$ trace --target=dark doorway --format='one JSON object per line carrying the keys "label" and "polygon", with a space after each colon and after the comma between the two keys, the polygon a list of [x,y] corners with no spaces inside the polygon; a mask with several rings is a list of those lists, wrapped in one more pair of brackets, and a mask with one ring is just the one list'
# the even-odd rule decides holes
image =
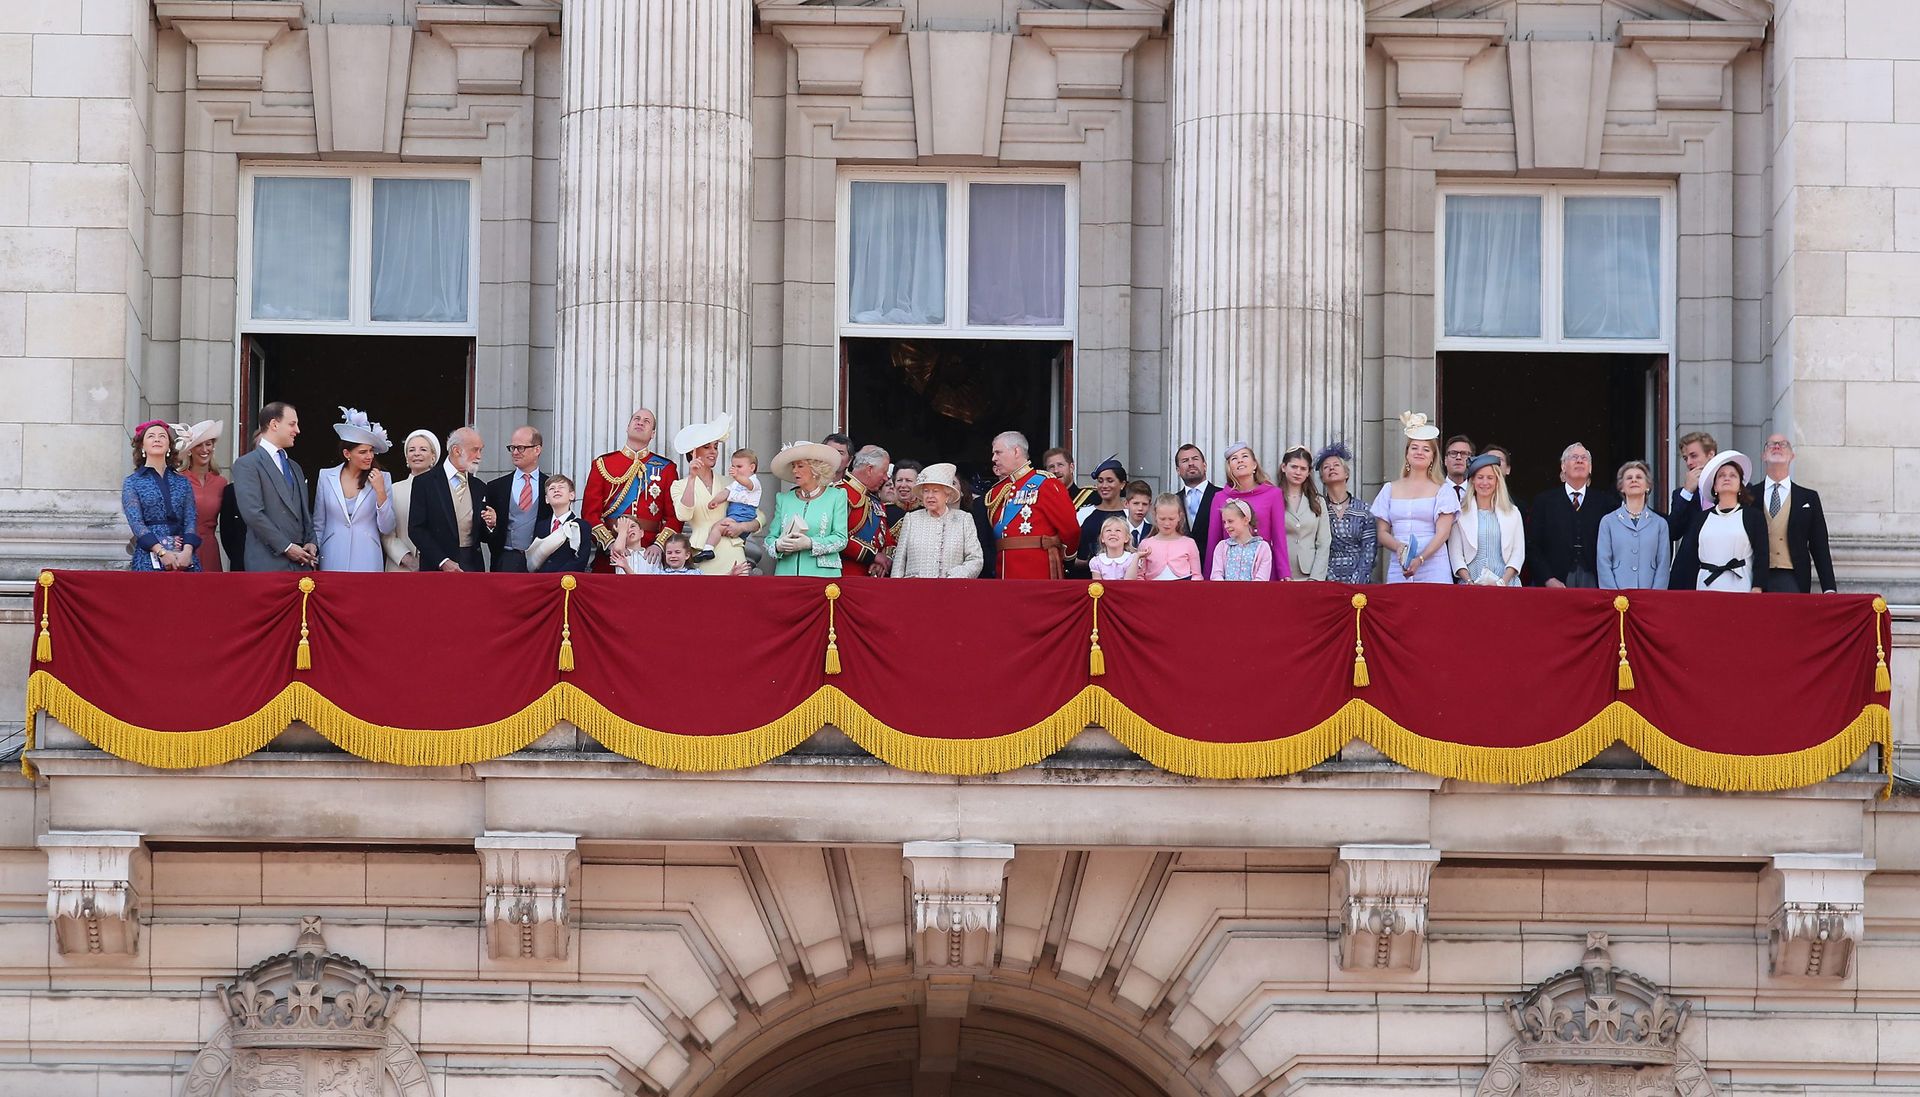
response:
{"label": "dark doorway", "polygon": [[1010,429],[1026,434],[1035,455],[1054,445],[1066,445],[1060,425],[1070,421],[1070,344],[1060,342],[929,339],[846,339],[844,343],[846,430],[859,444],[879,444],[896,458],[955,462],[963,481],[981,479],[991,484],[990,453],[993,436]]}
{"label": "dark doorway", "polygon": [[1443,352],[1439,357],[1439,413],[1444,437],[1464,432],[1481,448],[1496,442],[1511,449],[1514,468],[1509,487],[1516,499],[1526,500],[1558,483],[1559,454],[1571,442],[1583,442],[1594,456],[1594,481],[1611,491],[1619,465],[1634,459],[1648,460],[1655,473],[1655,499],[1665,499],[1666,405],[1666,357],[1662,355],[1478,352]]}
{"label": "dark doorway", "polygon": [[406,434],[424,428],[440,439],[471,418],[472,338],[458,337],[351,335],[251,334],[245,337],[246,372],[243,405],[248,416],[268,401],[290,402],[300,414],[301,435],[290,453],[310,478],[342,460],[332,425],[339,421],[339,406],[357,407],[385,426],[393,447],[378,462],[398,479],[406,474],[401,452]]}

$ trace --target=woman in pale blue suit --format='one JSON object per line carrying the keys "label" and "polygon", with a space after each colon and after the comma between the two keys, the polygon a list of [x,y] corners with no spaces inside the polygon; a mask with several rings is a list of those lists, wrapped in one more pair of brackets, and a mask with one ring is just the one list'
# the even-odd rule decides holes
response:
{"label": "woman in pale blue suit", "polygon": [[389,474],[375,466],[375,456],[391,448],[383,426],[369,422],[366,413],[342,407],[344,421],[333,427],[341,440],[343,463],[323,471],[318,480],[313,515],[320,570],[377,572],[385,570],[383,536],[393,533],[397,522]]}

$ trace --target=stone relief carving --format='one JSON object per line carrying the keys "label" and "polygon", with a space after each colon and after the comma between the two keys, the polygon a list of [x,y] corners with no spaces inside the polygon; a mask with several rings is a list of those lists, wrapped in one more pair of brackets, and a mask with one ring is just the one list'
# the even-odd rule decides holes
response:
{"label": "stone relief carving", "polygon": [[475,847],[481,862],[484,895],[483,918],[487,928],[489,953],[493,959],[561,960],[568,956],[569,922],[568,887],[571,876],[578,865],[577,840],[572,834],[490,833],[475,840]]}
{"label": "stone relief carving", "polygon": [[1848,974],[1856,945],[1864,934],[1864,885],[1876,862],[1863,857],[1796,854],[1777,854],[1763,882],[1774,905],[1768,924],[1770,971],[1774,976],[1843,980]]}
{"label": "stone relief carving", "polygon": [[395,1089],[404,1097],[433,1097],[431,1082],[414,1048],[391,1023],[405,988],[381,983],[371,970],[352,958],[327,951],[318,917],[305,917],[295,948],[258,962],[232,982],[215,990],[229,1021],[199,1053],[188,1070],[181,1094],[187,1097],[382,1097]]}
{"label": "stone relief carving", "polygon": [[1679,1041],[1691,1014],[1691,1003],[1674,1000],[1650,980],[1614,966],[1606,933],[1589,933],[1586,951],[1579,965],[1548,978],[1522,998],[1505,1002],[1516,1035],[1490,1065],[1478,1088],[1477,1097],[1709,1097],[1714,1089],[1697,1059]]}

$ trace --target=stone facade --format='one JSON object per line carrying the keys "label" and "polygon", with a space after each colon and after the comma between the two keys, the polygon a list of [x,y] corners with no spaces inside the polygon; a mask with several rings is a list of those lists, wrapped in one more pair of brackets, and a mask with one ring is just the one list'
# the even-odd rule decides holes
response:
{"label": "stone facade", "polygon": [[[1920,15],[1904,0],[910,0],[878,4],[675,0],[433,4],[402,0],[8,0],[0,26],[0,578],[125,560],[117,490],[134,421],[241,417],[242,182],[257,165],[460,165],[473,172],[477,228],[472,405],[496,466],[514,424],[547,430],[549,464],[577,472],[636,401],[657,403],[664,430],[728,409],[760,452],[841,424],[839,194],[846,169],[1045,170],[1075,183],[1074,448],[1160,477],[1176,443],[1250,434],[1261,448],[1354,433],[1364,481],[1386,472],[1396,413],[1436,402],[1436,209],[1452,180],[1649,183],[1670,188],[1674,231],[1670,419],[1748,450],[1777,428],[1799,444],[1797,478],[1824,490],[1843,582],[1920,602],[1920,455],[1900,429],[1920,386]],[[1796,1094],[1920,1094],[1920,823],[1863,769],[1791,794],[1713,796],[1638,770],[1589,769],[1529,788],[1483,788],[1406,773],[1361,749],[1291,779],[1203,784],[1154,772],[1091,731],[1057,762],[991,778],[934,779],[817,751],[737,774],[673,775],[578,751],[563,731],[527,753],[454,771],[387,769],[326,752],[297,729],[260,754],[210,772],[156,773],[44,726],[39,781],[0,775],[0,1093],[142,1097],[250,1092],[458,1097],[920,1095]],[[1920,626],[1898,612],[1892,658],[1900,749],[1919,743]],[[32,618],[18,585],[0,591],[0,665],[23,666]],[[1592,1050],[1603,1018],[1646,1014],[1667,1047]],[[21,711],[19,681],[0,687],[0,711]]]}

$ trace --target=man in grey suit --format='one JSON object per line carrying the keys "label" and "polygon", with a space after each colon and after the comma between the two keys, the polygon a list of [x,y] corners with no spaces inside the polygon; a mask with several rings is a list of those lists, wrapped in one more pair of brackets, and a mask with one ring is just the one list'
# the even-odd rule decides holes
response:
{"label": "man in grey suit", "polygon": [[318,560],[306,481],[287,453],[300,432],[296,409],[284,402],[273,402],[262,407],[257,419],[259,431],[254,448],[235,460],[230,471],[236,502],[247,531],[244,559],[246,571],[294,571],[311,569]]}

